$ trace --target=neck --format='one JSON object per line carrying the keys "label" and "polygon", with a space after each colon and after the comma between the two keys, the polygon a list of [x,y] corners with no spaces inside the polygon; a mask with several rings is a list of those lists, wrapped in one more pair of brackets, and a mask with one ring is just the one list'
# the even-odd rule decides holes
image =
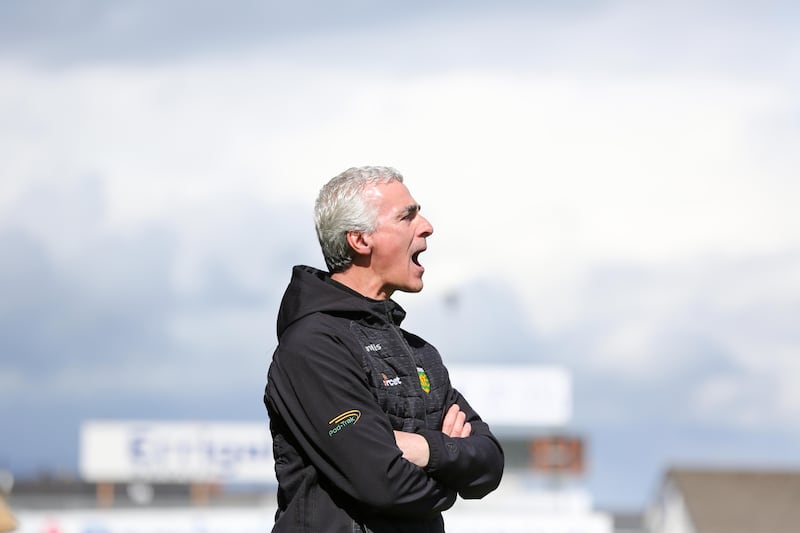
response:
{"label": "neck", "polygon": [[346,286],[364,296],[376,300],[386,300],[390,298],[393,291],[386,289],[374,275],[366,269],[352,264],[348,269],[342,272],[338,272],[331,275],[332,279]]}

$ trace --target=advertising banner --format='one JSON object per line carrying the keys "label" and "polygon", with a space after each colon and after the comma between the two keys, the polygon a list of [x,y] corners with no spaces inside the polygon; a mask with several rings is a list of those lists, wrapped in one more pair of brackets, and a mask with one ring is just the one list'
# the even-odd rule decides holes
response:
{"label": "advertising banner", "polygon": [[276,483],[271,438],[266,423],[159,422],[138,421],[132,422],[102,421],[87,421],[82,424],[80,436],[80,473],[85,480],[93,482],[112,482],[145,481],[153,482]]}
{"label": "advertising banner", "polygon": [[[564,426],[570,421],[572,414],[572,386],[570,373],[564,368],[554,366],[526,365],[448,365],[451,382],[467,399],[472,407],[494,428],[512,428],[527,429]],[[498,435],[502,436],[502,431],[495,431]]]}

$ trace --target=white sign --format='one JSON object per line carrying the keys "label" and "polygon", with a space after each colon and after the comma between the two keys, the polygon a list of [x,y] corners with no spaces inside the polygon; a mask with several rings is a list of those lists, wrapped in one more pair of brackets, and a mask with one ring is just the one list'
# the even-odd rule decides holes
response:
{"label": "white sign", "polygon": [[[274,521],[274,506],[265,506],[259,509],[242,508],[212,509],[161,509],[153,508],[137,510],[79,510],[20,511],[17,515],[19,526],[15,533],[251,533],[261,533],[272,528]],[[501,513],[461,512],[448,511],[444,514],[447,532],[455,533],[612,533],[613,529],[610,516],[597,513],[588,513],[584,515],[527,513],[522,510]]]}
{"label": "white sign", "polygon": [[598,513],[590,513],[578,515],[558,514],[549,515],[543,514],[527,514],[523,513],[497,516],[489,514],[445,514],[446,531],[453,533],[484,533],[488,532],[497,533],[613,533],[613,526],[611,517]]}
{"label": "white sign", "polygon": [[241,423],[155,422],[141,421],[133,422],[89,421],[82,423],[80,441],[80,471],[84,480],[96,482],[103,481],[114,482],[138,480],[157,482],[227,482],[276,483],[271,439],[267,423]]}
{"label": "white sign", "polygon": [[470,404],[492,428],[501,427],[527,428],[563,426],[568,423],[572,415],[572,395],[571,376],[565,368],[551,366],[516,365],[448,365],[452,386],[461,392]]}

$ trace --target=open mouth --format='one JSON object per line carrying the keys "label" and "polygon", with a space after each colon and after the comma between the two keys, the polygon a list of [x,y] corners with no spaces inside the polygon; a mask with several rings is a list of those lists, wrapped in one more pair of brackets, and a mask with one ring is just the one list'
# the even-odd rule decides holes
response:
{"label": "open mouth", "polygon": [[411,257],[412,262],[417,266],[422,267],[421,263],[419,261],[419,255],[425,250],[422,250],[415,252]]}

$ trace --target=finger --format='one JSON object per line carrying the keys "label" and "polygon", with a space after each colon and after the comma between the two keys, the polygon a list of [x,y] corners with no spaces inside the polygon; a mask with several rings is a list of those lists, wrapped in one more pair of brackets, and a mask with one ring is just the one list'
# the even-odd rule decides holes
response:
{"label": "finger", "polygon": [[456,416],[456,419],[452,431],[448,435],[452,437],[457,437],[461,435],[465,421],[466,416],[463,411],[459,411]]}
{"label": "finger", "polygon": [[453,404],[448,410],[444,418],[442,428],[442,432],[450,436],[454,426],[457,414],[459,412],[459,408],[457,404]]}
{"label": "finger", "polygon": [[455,414],[453,424],[453,428],[449,432],[445,433],[448,437],[458,437],[461,433],[464,428],[464,421],[465,417],[463,412],[459,412]]}
{"label": "finger", "polygon": [[464,424],[460,437],[465,438],[470,436],[472,431],[471,426],[472,425],[468,422]]}

